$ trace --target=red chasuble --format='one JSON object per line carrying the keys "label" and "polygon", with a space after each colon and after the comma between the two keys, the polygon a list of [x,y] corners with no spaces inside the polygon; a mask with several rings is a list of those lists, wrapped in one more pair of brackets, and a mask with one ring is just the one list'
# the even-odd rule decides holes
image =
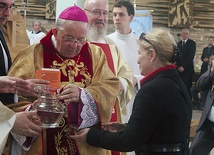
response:
{"label": "red chasuble", "polygon": [[[101,43],[91,42],[91,43],[101,47],[105,54],[107,59],[108,65],[111,70],[114,74],[115,76],[115,72],[113,59],[111,54],[111,50],[110,49],[109,44],[105,44]],[[114,105],[114,109],[111,117],[110,122],[117,122],[117,115],[116,102]],[[111,150],[112,154],[113,155],[120,155],[120,152],[112,151]]]}
{"label": "red chasuble", "polygon": [[[73,83],[78,86],[83,88],[89,85],[91,81],[91,77],[93,76],[92,69],[92,59],[90,54],[88,50],[88,44],[86,43],[82,48],[79,54],[80,55],[78,55],[71,59],[67,59],[59,55],[53,45],[51,39],[52,32],[51,31],[40,41],[44,48],[43,54],[44,58],[44,68],[55,68],[60,69],[61,73],[61,82],[64,83]],[[68,124],[68,116],[65,115],[58,128],[52,128],[44,130],[43,137],[43,154],[52,155],[64,154],[71,155],[79,155],[79,153],[77,145],[75,141],[68,137],[72,132],[73,134],[73,129],[70,128]],[[78,109],[81,104],[76,103],[76,107],[77,109],[72,109],[78,113],[81,113]],[[79,120],[80,123],[83,120]]]}

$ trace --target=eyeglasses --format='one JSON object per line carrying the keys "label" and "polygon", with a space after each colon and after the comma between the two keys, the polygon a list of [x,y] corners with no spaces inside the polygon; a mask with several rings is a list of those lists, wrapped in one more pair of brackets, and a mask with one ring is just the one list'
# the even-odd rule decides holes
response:
{"label": "eyeglasses", "polygon": [[107,11],[94,10],[92,11],[87,9],[83,9],[89,12],[93,15],[96,16],[100,16],[101,14],[105,17],[108,17],[109,16],[109,12]]}
{"label": "eyeglasses", "polygon": [[15,4],[13,4],[9,6],[5,3],[1,2],[0,3],[0,12],[4,12],[8,9],[15,9],[16,8]]}
{"label": "eyeglasses", "polygon": [[139,38],[139,40],[144,40],[145,41],[154,47],[154,49],[156,52],[157,54],[157,50],[155,46],[155,45],[146,38],[145,37],[146,34],[144,33],[142,33]]}
{"label": "eyeglasses", "polygon": [[62,39],[66,42],[64,43],[71,44],[72,44],[76,42],[77,44],[82,45],[86,43],[86,38],[85,37],[76,39],[74,37],[63,35],[61,35]]}

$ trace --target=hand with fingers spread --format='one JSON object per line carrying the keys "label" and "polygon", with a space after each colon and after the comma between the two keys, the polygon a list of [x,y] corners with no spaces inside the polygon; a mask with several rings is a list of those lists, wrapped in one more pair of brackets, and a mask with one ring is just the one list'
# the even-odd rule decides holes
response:
{"label": "hand with fingers spread", "polygon": [[0,76],[0,92],[3,93],[19,93],[17,92],[25,90],[23,91],[28,92],[30,89],[30,85],[28,81],[18,78],[14,77],[6,76]]}
{"label": "hand with fingers spread", "polygon": [[61,95],[60,98],[62,101],[63,99],[65,103],[75,102],[79,102],[79,97],[80,95],[79,88],[73,84],[69,84],[64,86],[60,89],[62,90],[60,94]]}
{"label": "hand with fingers spread", "polygon": [[18,134],[25,136],[31,137],[38,136],[41,130],[40,126],[40,122],[38,118],[36,113],[38,112],[34,111],[30,111],[28,112],[22,112],[16,113],[16,119],[13,127],[11,131]]}
{"label": "hand with fingers spread", "polygon": [[22,95],[26,97],[37,97],[38,95],[39,88],[40,89],[43,87],[47,87],[50,83],[49,81],[40,79],[29,79],[25,81],[29,82],[30,86],[30,90],[27,92],[24,90],[21,91],[21,90],[17,93],[20,95]]}

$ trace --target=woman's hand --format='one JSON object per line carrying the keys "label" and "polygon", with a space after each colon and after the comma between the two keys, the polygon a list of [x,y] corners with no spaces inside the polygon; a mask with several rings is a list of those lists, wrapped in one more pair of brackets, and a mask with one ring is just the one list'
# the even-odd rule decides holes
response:
{"label": "woman's hand", "polygon": [[126,125],[122,123],[116,122],[112,122],[108,123],[103,123],[102,125],[102,129],[107,131],[114,132],[118,132],[123,131],[126,127]]}
{"label": "woman's hand", "polygon": [[86,138],[88,133],[90,129],[91,128],[86,128],[84,129],[83,129],[75,131],[75,135],[70,135],[71,138],[79,142],[83,142],[86,143]]}

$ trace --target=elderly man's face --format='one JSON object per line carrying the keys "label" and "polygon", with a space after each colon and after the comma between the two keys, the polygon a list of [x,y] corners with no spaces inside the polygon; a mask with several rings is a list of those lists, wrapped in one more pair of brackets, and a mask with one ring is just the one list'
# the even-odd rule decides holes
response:
{"label": "elderly man's face", "polygon": [[189,35],[189,30],[187,29],[183,29],[181,33],[181,35],[183,39],[184,40],[188,39]]}
{"label": "elderly man's face", "polygon": [[67,58],[72,58],[78,54],[79,54],[80,51],[82,47],[86,42],[87,24],[88,23],[81,22],[77,22],[77,21],[70,24],[65,24],[64,29],[62,30],[56,30],[58,29],[53,30],[53,32],[57,42],[57,49],[59,53],[63,56]]}
{"label": "elderly man's face", "polygon": [[41,23],[37,21],[35,21],[33,26],[33,30],[36,32],[40,31],[41,29]]}
{"label": "elderly man's face", "polygon": [[96,1],[92,1],[87,5],[86,5],[84,9],[89,21],[89,29],[93,28],[94,29],[96,28],[97,30],[102,32],[103,31],[105,32],[107,28],[108,20],[109,10],[108,3],[104,0],[98,0]]}
{"label": "elderly man's face", "polygon": [[4,25],[6,22],[11,13],[11,9],[13,8],[14,4],[14,0],[0,0],[0,25]]}

